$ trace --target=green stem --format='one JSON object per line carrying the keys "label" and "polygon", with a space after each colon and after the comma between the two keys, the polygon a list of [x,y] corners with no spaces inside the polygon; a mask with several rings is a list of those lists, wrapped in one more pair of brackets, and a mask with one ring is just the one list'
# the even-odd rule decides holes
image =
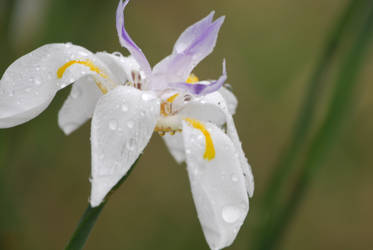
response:
{"label": "green stem", "polygon": [[286,204],[276,216],[275,222],[268,233],[263,238],[259,249],[268,250],[273,249],[278,246],[281,238],[295,213],[307,190],[326,157],[328,152],[336,143],[336,139],[340,133],[344,121],[352,108],[356,86],[357,77],[363,63],[372,38],[373,30],[373,4],[371,3],[369,7],[369,13],[363,27],[360,31],[340,70],[335,91],[325,119],[322,125],[312,141],[311,145],[301,172],[291,195]]}
{"label": "green stem", "polygon": [[94,207],[88,206],[80,220],[80,221],[76,230],[65,249],[68,250],[75,250],[82,249],[84,246],[92,229],[96,222],[102,210],[106,203],[107,202],[102,202],[100,206]]}
{"label": "green stem", "polygon": [[98,218],[101,212],[111,195],[123,184],[130,174],[139,160],[141,156],[141,154],[131,167],[127,174],[121,178],[121,179],[112,189],[107,196],[105,201],[102,202],[99,206],[95,207],[88,206],[81,218],[79,223],[74,233],[66,246],[65,250],[79,250],[83,248],[88,238],[90,233]]}

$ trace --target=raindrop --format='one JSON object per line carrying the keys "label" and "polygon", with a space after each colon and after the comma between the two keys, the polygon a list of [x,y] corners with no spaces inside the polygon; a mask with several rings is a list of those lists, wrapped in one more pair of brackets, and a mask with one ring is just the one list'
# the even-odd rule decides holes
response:
{"label": "raindrop", "polygon": [[198,168],[194,168],[192,171],[195,176],[196,176],[200,173],[199,172]]}
{"label": "raindrop", "polygon": [[143,118],[145,115],[145,111],[141,111],[140,114]]}
{"label": "raindrop", "polygon": [[122,104],[121,108],[123,112],[127,112],[128,110],[128,106],[126,104]]}
{"label": "raindrop", "polygon": [[132,121],[128,121],[127,124],[128,128],[132,129],[134,126],[134,122]]}
{"label": "raindrop", "polygon": [[35,85],[38,85],[36,86],[41,85],[41,81],[39,79],[35,79],[34,81]]}
{"label": "raindrop", "polygon": [[117,121],[115,120],[110,120],[109,123],[109,128],[112,130],[116,130],[118,125]]}
{"label": "raindrop", "polygon": [[75,123],[72,122],[70,123],[65,124],[61,127],[63,127],[63,130],[66,131],[64,132],[68,134],[75,130],[75,127],[76,129],[78,125]]}
{"label": "raindrop", "polygon": [[231,180],[234,182],[238,182],[239,178],[238,180],[238,177],[234,174],[231,175]]}
{"label": "raindrop", "polygon": [[191,154],[191,150],[190,149],[186,149],[186,154],[189,154],[187,155]]}
{"label": "raindrop", "polygon": [[81,90],[78,88],[73,88],[71,92],[71,94],[72,98],[76,99],[80,97],[81,95]]}
{"label": "raindrop", "polygon": [[233,206],[227,206],[223,208],[222,213],[222,217],[225,222],[230,223],[234,223],[240,218],[242,213],[240,208]]}
{"label": "raindrop", "polygon": [[26,88],[25,91],[27,92],[31,92],[32,89],[30,88]]}
{"label": "raindrop", "polygon": [[134,138],[132,138],[127,142],[126,146],[128,150],[133,151],[135,149],[136,141]]}
{"label": "raindrop", "polygon": [[142,98],[144,101],[148,101],[154,99],[154,96],[148,93],[144,93],[142,94]]}

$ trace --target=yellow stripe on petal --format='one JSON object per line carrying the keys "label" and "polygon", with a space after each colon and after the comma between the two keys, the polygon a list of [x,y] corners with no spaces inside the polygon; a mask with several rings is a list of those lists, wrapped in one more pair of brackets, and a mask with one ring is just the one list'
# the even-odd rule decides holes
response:
{"label": "yellow stripe on petal", "polygon": [[[106,79],[108,79],[108,76],[99,69],[92,61],[88,60],[84,61],[73,60],[66,63],[58,69],[57,73],[57,77],[60,78],[62,78],[66,70],[71,66],[75,64],[78,64],[86,66],[92,71],[96,73],[102,77]],[[96,85],[98,86],[102,93],[104,93],[104,94],[108,92],[107,90],[101,83],[96,81]]]}
{"label": "yellow stripe on petal", "polygon": [[205,151],[203,157],[204,159],[211,160],[215,158],[215,150],[212,139],[210,134],[204,125],[200,122],[194,119],[188,118],[186,118],[185,121],[186,121],[193,127],[201,131],[205,137]]}
{"label": "yellow stripe on petal", "polygon": [[192,73],[192,75],[191,73],[186,81],[186,83],[193,84],[199,82],[199,78],[195,75]]}

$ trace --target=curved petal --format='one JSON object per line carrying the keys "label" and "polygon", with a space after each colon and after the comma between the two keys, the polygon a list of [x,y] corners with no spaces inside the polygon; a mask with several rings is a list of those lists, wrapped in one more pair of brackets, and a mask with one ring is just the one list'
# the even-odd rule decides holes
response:
{"label": "curved petal", "polygon": [[[195,24],[197,27],[188,28],[182,35],[180,39],[178,39],[172,54],[161,61],[153,68],[152,77],[150,84],[153,89],[161,89],[165,88],[165,84],[170,81],[170,76],[172,76],[171,82],[185,82],[196,65],[212,52],[215,46],[219,30],[224,21],[224,17],[218,18],[215,22],[211,22],[213,12],[200,23]],[[191,32],[196,29],[196,33],[192,35]]]}
{"label": "curved petal", "polygon": [[230,85],[228,84],[226,85],[225,85],[221,88],[220,88],[218,92],[221,94],[225,101],[230,114],[233,115],[235,114],[238,103],[238,101],[236,97],[233,93],[229,88]]}
{"label": "curved petal", "polygon": [[102,93],[96,85],[94,80],[91,76],[87,76],[80,79],[73,84],[72,88],[70,93],[59,112],[58,117],[58,123],[60,127],[66,135],[70,134],[82,125],[89,119],[91,118],[97,102],[102,95]]}
{"label": "curved petal", "polygon": [[105,73],[110,73],[108,69],[89,51],[82,47],[69,44],[48,44],[37,49],[25,55],[14,62],[5,72],[0,82],[0,128],[5,128],[15,126],[25,122],[33,118],[42,112],[49,104],[58,90],[68,85],[86,75],[93,75],[102,82],[108,81],[95,71],[84,65],[78,63],[72,64],[64,68],[63,74],[58,75],[59,70],[68,62],[77,61],[88,61],[96,66]]}
{"label": "curved petal", "polygon": [[159,116],[159,100],[154,96],[149,93],[143,92],[131,87],[123,86],[119,86],[107,94],[102,96],[98,102],[93,116],[91,128],[92,164],[92,177],[91,181],[92,185],[91,191],[90,204],[94,207],[99,205],[108,193],[115,185],[126,173],[141,153],[150,139]]}
{"label": "curved petal", "polygon": [[141,68],[145,73],[148,76],[151,72],[151,68],[149,63],[142,51],[135,43],[131,38],[127,32],[125,28],[124,17],[124,10],[126,6],[129,2],[129,0],[126,0],[124,3],[123,0],[120,0],[119,4],[117,8],[116,17],[116,25],[117,31],[121,45],[127,49],[130,53],[136,60],[141,67]]}
{"label": "curved petal", "polygon": [[186,152],[187,169],[190,180],[192,192],[198,215],[205,237],[211,249],[220,249],[231,245],[237,234],[239,229],[243,223],[249,209],[249,204],[244,179],[235,147],[228,136],[220,129],[209,123],[204,124],[211,135],[215,150],[215,158],[209,161],[203,158],[203,153],[205,149],[205,141],[201,132],[183,122],[183,135]]}
{"label": "curved petal", "polygon": [[242,170],[245,177],[248,194],[252,197],[254,192],[254,179],[251,168],[243,151],[242,147],[234,122],[232,115],[229,111],[226,102],[223,97],[219,92],[214,92],[186,105],[183,111],[179,112],[182,117],[192,117],[204,121],[209,121],[215,123],[213,124],[222,125],[226,123],[227,134],[231,139],[235,147],[238,154],[241,165]]}
{"label": "curved petal", "polygon": [[166,134],[163,136],[162,137],[165,142],[165,143],[171,154],[174,158],[178,164],[180,164],[185,161],[185,151],[182,134],[180,133],[173,134],[175,135]]}
{"label": "curved petal", "polygon": [[104,52],[95,53],[97,57],[104,62],[114,75],[117,82],[123,85],[125,83],[129,80],[133,81],[132,76],[132,71],[136,71],[138,72],[140,71],[140,67],[136,60],[131,56],[127,57],[125,57],[119,53],[117,52],[111,54]]}
{"label": "curved petal", "polygon": [[219,79],[215,81],[206,83],[207,82],[199,82],[191,84],[186,82],[178,83],[172,82],[167,84],[167,87],[171,89],[181,90],[196,95],[205,95],[214,92],[218,90],[222,87],[225,82],[227,78],[226,68],[225,59],[223,62],[223,72]]}
{"label": "curved petal", "polygon": [[203,36],[205,31],[206,31],[211,24],[215,13],[216,12],[212,11],[204,18],[194,24],[190,26],[180,35],[175,44],[173,49],[173,53],[181,53],[184,51],[194,43],[198,38]]}

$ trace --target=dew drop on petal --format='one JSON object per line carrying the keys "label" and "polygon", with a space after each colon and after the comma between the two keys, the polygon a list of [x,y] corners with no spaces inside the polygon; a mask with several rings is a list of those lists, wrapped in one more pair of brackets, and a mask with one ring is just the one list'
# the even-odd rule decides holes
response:
{"label": "dew drop on petal", "polygon": [[127,124],[128,128],[131,128],[131,130],[134,126],[134,122],[132,121],[128,121]]}
{"label": "dew drop on petal", "polygon": [[81,90],[78,88],[73,88],[71,92],[71,94],[72,98],[76,99],[80,97],[81,95]]}
{"label": "dew drop on petal", "polygon": [[142,98],[144,101],[148,101],[154,99],[154,96],[148,93],[144,93],[142,94]]}
{"label": "dew drop on petal", "polygon": [[240,208],[233,206],[225,206],[222,211],[222,217],[225,222],[230,223],[234,223],[240,218],[242,213]]}
{"label": "dew drop on petal", "polygon": [[132,138],[127,142],[126,146],[128,150],[133,151],[135,149],[136,141],[134,138]]}
{"label": "dew drop on petal", "polygon": [[109,128],[112,130],[116,130],[118,125],[117,121],[115,120],[110,120],[109,123]]}
{"label": "dew drop on petal", "polygon": [[41,81],[39,79],[35,79],[34,84],[38,86],[39,85],[41,85]]}
{"label": "dew drop on petal", "polygon": [[70,133],[78,127],[78,125],[76,123],[72,122],[68,123],[67,123],[62,126],[64,131],[67,133]]}
{"label": "dew drop on petal", "polygon": [[231,176],[231,180],[234,182],[238,182],[239,179],[238,179],[237,175],[233,174]]}
{"label": "dew drop on petal", "polygon": [[122,104],[121,106],[121,110],[124,112],[127,112],[128,110],[128,106],[126,104]]}

